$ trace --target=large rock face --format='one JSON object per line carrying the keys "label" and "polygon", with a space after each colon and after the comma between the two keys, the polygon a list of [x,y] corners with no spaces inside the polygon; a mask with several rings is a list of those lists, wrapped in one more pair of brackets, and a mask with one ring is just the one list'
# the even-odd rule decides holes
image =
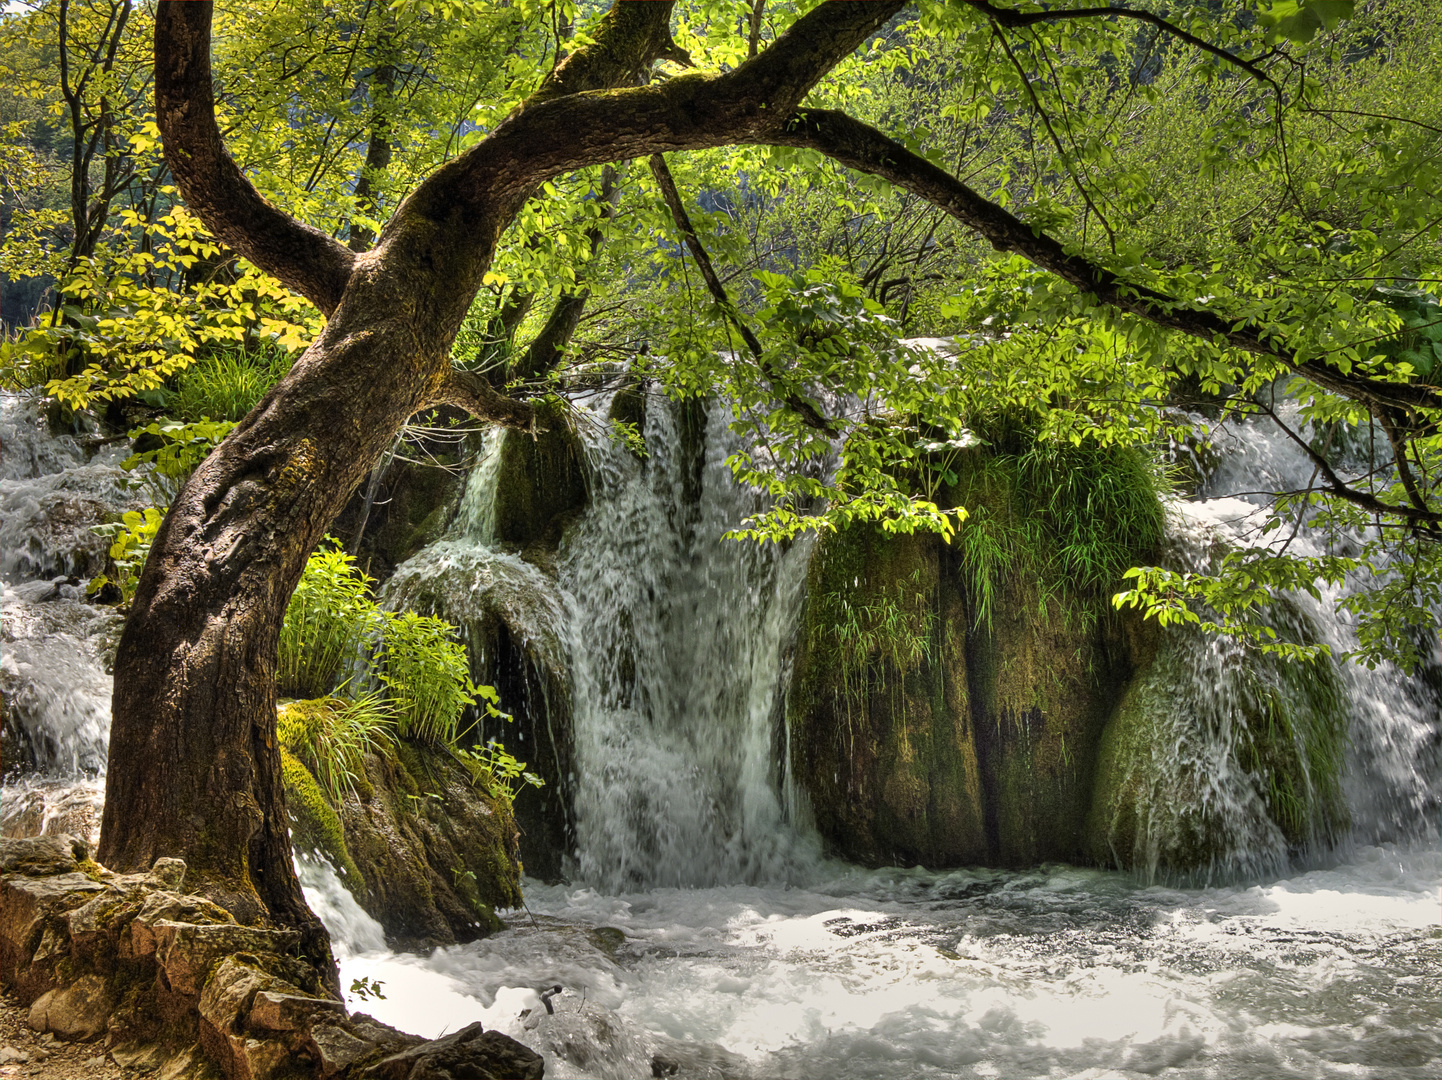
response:
{"label": "large rock face", "polygon": [[479,788],[466,768],[447,752],[399,740],[365,759],[365,777],[353,793],[332,807],[301,762],[287,754],[284,769],[294,842],[300,851],[318,850],[346,875],[347,883],[360,905],[381,923],[394,947],[415,950],[473,940],[500,928],[494,909],[521,906],[518,830],[508,802]]}
{"label": "large rock face", "polygon": [[88,859],[84,844],[66,835],[0,842],[0,978],[30,1010],[30,1026],[63,1039],[103,1039],[108,1056],[133,1074],[155,1074],[171,1080],[432,1080],[443,1077],[542,1077],[544,1059],[517,1042],[474,1024],[445,1039],[430,1042],[393,1030],[363,1015],[350,1016],[326,988],[335,978],[292,956],[297,935],[290,930],[238,925],[228,912],[203,898],[182,893],[186,867],[179,859],[159,859],[150,874],[113,874]]}
{"label": "large rock face", "polygon": [[957,552],[933,535],[887,536],[863,526],[826,539],[814,556],[788,709],[794,778],[808,794],[818,830],[834,853],[865,864],[987,865],[1020,866],[1048,860],[1079,860],[1086,854],[1083,834],[1098,740],[1130,670],[1130,650],[1117,623],[1069,624],[1058,612],[1041,606],[999,605],[989,625],[979,620]]}

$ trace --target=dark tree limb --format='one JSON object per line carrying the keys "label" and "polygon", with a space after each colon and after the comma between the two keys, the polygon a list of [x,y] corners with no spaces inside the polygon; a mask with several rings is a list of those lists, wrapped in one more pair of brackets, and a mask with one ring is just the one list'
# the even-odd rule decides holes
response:
{"label": "dark tree limb", "polygon": [[326,234],[289,216],[265,200],[245,177],[225,149],[215,120],[210,58],[212,4],[164,0],[157,9],[155,28],[155,84],[157,125],[161,131],[166,162],[187,203],[217,239],[310,300],[327,316],[336,309],[351,275],[355,254]]}
{"label": "dark tree limb", "polygon": [[663,155],[655,154],[649,158],[650,167],[675,224],[713,298],[727,319],[735,329],[780,398],[810,427],[834,435],[835,431],[831,423],[808,401],[798,393],[784,386],[784,374],[767,358],[760,342],[729,297],[689,217]]}
{"label": "dark tree limb", "polygon": [[500,393],[481,375],[458,368],[450,368],[424,403],[426,408],[447,405],[459,407],[478,420],[530,431],[536,423],[536,412],[531,404]]}
{"label": "dark tree limb", "polygon": [[1008,28],[1026,28],[1039,23],[1097,18],[1120,18],[1139,21],[1157,28],[1187,44],[1245,72],[1254,79],[1269,86],[1281,98],[1281,86],[1253,60],[1240,57],[1189,32],[1171,21],[1150,12],[1117,5],[1083,8],[1065,8],[1024,12],[995,5],[985,0],[960,0],[982,14],[998,26]]}
{"label": "dark tree limb", "polygon": [[1105,304],[1154,323],[1204,340],[1222,342],[1250,354],[1275,358],[1325,389],[1370,406],[1404,409],[1442,407],[1436,387],[1388,382],[1340,371],[1319,360],[1299,360],[1289,349],[1247,324],[1237,325],[1214,312],[1189,306],[1173,297],[1128,282],[1081,255],[1071,252],[1058,240],[1024,222],[999,205],[981,196],[960,180],[875,129],[837,111],[808,110],[793,117],[782,132],[766,141],[818,150],[842,164],[886,179],[928,200],[989,241],[997,250],[1018,253]]}
{"label": "dark tree limb", "polygon": [[1429,509],[1424,500],[1420,505],[1405,505],[1386,502],[1367,492],[1359,491],[1339,476],[1323,454],[1319,453],[1303,438],[1281,419],[1273,408],[1252,397],[1251,404],[1274,421],[1287,438],[1300,448],[1325,480],[1324,492],[1372,513],[1395,518],[1399,517],[1415,525],[1425,526],[1429,532],[1434,532],[1442,522],[1442,513]]}

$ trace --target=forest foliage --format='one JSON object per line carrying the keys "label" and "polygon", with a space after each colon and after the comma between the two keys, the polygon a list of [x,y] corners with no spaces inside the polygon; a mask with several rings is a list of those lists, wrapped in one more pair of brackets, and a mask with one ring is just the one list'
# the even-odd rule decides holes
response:
{"label": "forest foliage", "polygon": [[[1347,594],[1365,662],[1423,660],[1442,583],[1442,445],[1435,388],[1442,382],[1438,190],[1442,129],[1442,33],[1429,0],[1146,0],[1097,16],[1092,5],[921,0],[818,85],[806,106],[844,109],[1119,283],[1121,297],[1162,297],[1161,311],[1221,318],[1231,334],[1186,332],[1102,299],[1019,252],[1000,252],[928,199],[808,149],[746,145],[664,158],[686,217],[668,202],[663,173],[639,160],[581,170],[545,184],[506,232],[452,356],[522,397],[583,401],[599,372],[628,373],[659,394],[725,399],[747,441],[733,468],[772,499],[737,535],[772,540],[869,519],[891,530],[934,529],[980,551],[986,525],[941,498],[959,451],[985,438],[989,416],[1021,415],[1034,449],[1009,448],[1023,462],[1125,450],[1158,460],[1167,445],[1206,439],[1216,423],[1272,416],[1315,461],[1311,483],[1276,495],[1253,546],[1228,553],[1210,575],[1138,567],[1118,601],[1287,652],[1265,623],[1269,596],[1368,573],[1376,586]],[[0,366],[5,381],[152,436],[141,451],[161,459],[204,452],[285,372],[323,323],[315,308],[215,242],[179,200],[161,158],[150,96],[151,8],[128,0],[40,0],[0,16],[0,302],[7,325]],[[230,152],[269,201],[362,251],[418,180],[486,136],[586,34],[602,6],[565,0],[288,0],[278,5],[219,4],[213,48],[219,118]],[[677,5],[674,39],[697,68],[722,71],[762,49],[813,4],[736,0],[695,0]],[[1287,541],[1303,518],[1331,538],[1325,554],[1304,557]],[[1033,499],[1075,516],[1062,485]],[[654,77],[677,78],[686,68],[668,59]],[[917,347],[912,338],[948,338],[946,348]]]}

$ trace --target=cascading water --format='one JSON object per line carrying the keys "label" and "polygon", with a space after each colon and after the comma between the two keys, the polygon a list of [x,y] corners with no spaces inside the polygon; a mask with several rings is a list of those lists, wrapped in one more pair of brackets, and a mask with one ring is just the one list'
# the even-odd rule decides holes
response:
{"label": "cascading water", "polygon": [[[714,411],[702,435],[671,407],[650,407],[644,462],[596,430],[586,434],[593,504],[548,565],[496,548],[492,495],[499,458],[472,476],[456,533],[400,568],[387,594],[399,604],[445,587],[448,604],[503,612],[514,636],[562,671],[572,699],[575,831],[571,885],[527,883],[528,907],[499,935],[425,956],[395,955],[328,866],[300,863],[303,885],[335,937],[344,980],[380,980],[385,998],[352,996],[352,1006],[421,1035],[481,1019],[545,1053],[547,1077],[948,1077],[953,1076],[1430,1077],[1442,1074],[1442,1019],[1437,707],[1433,694],[1390,668],[1335,667],[1348,725],[1340,798],[1350,824],[1334,823],[1344,842],[1292,865],[1293,843],[1269,829],[1251,777],[1230,772],[1239,734],[1227,724],[1246,688],[1225,686],[1236,665],[1224,644],[1178,641],[1165,675],[1175,740],[1191,748],[1152,776],[1159,786],[1204,777],[1243,881],[1205,888],[1167,888],[1105,870],[861,870],[821,859],[787,786],[780,703],[809,554],[719,541],[756,503],[728,481],[724,417]],[[66,564],[28,556],[4,591],[1,671],[25,676],[30,731],[54,737],[53,773],[85,769],[103,731],[105,616],[47,578]],[[1202,500],[1173,508],[1177,557],[1200,559],[1215,542],[1249,543],[1248,518],[1261,504],[1223,497],[1307,480],[1286,444],[1260,423],[1237,426]],[[21,416],[28,441],[0,436],[0,500],[52,469],[87,465],[78,446],[44,435],[32,405],[7,402],[6,425]],[[1324,595],[1290,602],[1300,626],[1341,654],[1356,638]],[[6,806],[24,791],[29,824],[66,812],[28,782],[5,787]],[[23,691],[2,686],[12,716]],[[560,983],[548,1010],[538,991]],[[17,445],[31,464],[11,464]]]}
{"label": "cascading water", "polygon": [[123,486],[122,448],[104,446],[90,455],[75,437],[50,433],[39,401],[0,393],[0,696],[3,700],[4,787],[0,789],[0,832],[10,836],[62,830],[95,839],[109,734],[111,681],[106,664],[118,634],[120,620],[110,609],[86,603],[83,586],[71,575],[98,572],[108,543],[88,527],[136,506],[136,497]]}
{"label": "cascading water", "polygon": [[[1157,852],[1200,818],[1224,851],[1218,888],[1169,889],[1112,872],[1054,867],[1031,872],[858,870],[817,858],[787,798],[777,708],[808,555],[716,542],[756,504],[728,482],[723,418],[710,417],[704,449],[689,458],[676,412],[652,407],[646,429],[650,458],[640,462],[599,437],[588,438],[594,506],[565,539],[557,573],[576,727],[576,885],[527,885],[530,915],[496,938],[437,952],[423,964],[447,995],[471,995],[475,1006],[448,1024],[484,1016],[547,1055],[547,1076],[1273,1076],[1423,1077],[1442,1073],[1439,907],[1437,700],[1397,670],[1323,661],[1345,725],[1338,814],[1303,822],[1301,847],[1276,824],[1260,775],[1239,765],[1246,711],[1296,687],[1296,675],[1240,657],[1229,643],[1180,633],[1152,672],[1161,733],[1152,775],[1154,812],[1140,841]],[[1198,500],[1171,507],[1173,558],[1199,569],[1219,544],[1247,544],[1263,502],[1228,497],[1233,492],[1306,485],[1306,464],[1261,421],[1217,431],[1226,455]],[[1284,600],[1278,614],[1340,656],[1355,646],[1355,634],[1326,593]],[[371,1011],[418,1032],[440,1027],[410,1001],[389,1001]],[[521,994],[561,982],[553,1016]],[[1316,730],[1325,728],[1327,695],[1316,693]],[[350,960],[361,976],[393,959]],[[1316,543],[1304,528],[1294,544]]]}
{"label": "cascading water", "polygon": [[577,781],[577,876],[608,891],[653,887],[784,881],[815,858],[792,827],[775,756],[787,678],[786,665],[805,580],[810,541],[799,541],[786,550],[724,541],[723,534],[759,507],[756,496],[735,484],[725,459],[734,447],[725,410],[712,405],[694,439],[683,438],[682,424],[700,418],[659,404],[648,409],[644,461],[607,436],[602,425],[590,425],[587,450],[594,480],[594,508],[566,539],[559,574],[566,605],[566,638],[572,659]]}

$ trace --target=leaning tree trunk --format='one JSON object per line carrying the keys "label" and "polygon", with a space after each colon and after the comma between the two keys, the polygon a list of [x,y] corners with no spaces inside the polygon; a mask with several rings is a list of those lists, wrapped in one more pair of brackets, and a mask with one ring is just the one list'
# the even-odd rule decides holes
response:
{"label": "leaning tree trunk", "polygon": [[456,271],[451,289],[435,289],[420,305],[395,270],[355,282],[327,327],[290,373],[201,465],[176,499],[155,540],[117,651],[112,737],[99,859],[114,868],[144,868],[163,855],[183,856],[197,887],[247,922],[270,918],[313,930],[313,954],[324,956],[324,935],[303,901],[292,867],[275,730],[277,640],[286,605],[313,547],[408,416],[435,400],[438,380],[449,367],[447,346],[468,304],[466,268],[445,260]]}

